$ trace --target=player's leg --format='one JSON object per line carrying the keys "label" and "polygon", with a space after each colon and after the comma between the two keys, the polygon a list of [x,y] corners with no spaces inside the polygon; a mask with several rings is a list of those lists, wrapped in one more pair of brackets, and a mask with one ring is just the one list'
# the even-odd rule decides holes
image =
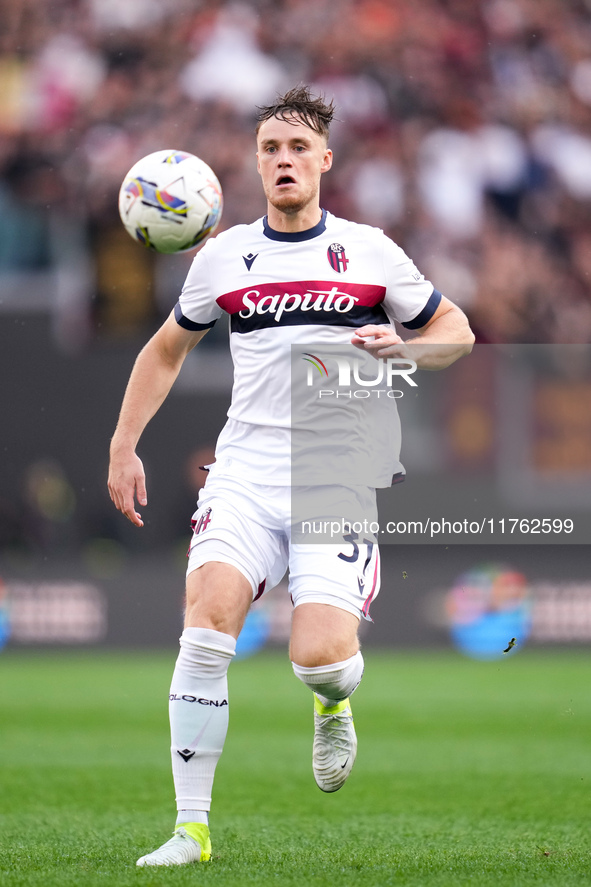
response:
{"label": "player's leg", "polygon": [[369,607],[379,592],[380,578],[378,545],[374,542],[349,535],[339,544],[292,544],[290,556],[290,590],[295,607],[293,617],[290,651],[295,675],[314,692],[314,709],[315,731],[313,754],[313,769],[316,782],[322,790],[330,792],[341,788],[351,771],[356,756],[357,742],[349,698],[361,681],[364,665],[357,634],[360,618],[369,619]]}
{"label": "player's leg", "polygon": [[215,768],[223,750],[228,726],[228,697],[227,670],[235,651],[236,642],[252,600],[252,585],[237,568],[225,563],[209,562],[190,573],[187,578],[187,601],[185,627],[180,640],[180,650],[174,670],[169,697],[172,766],[177,805],[177,821],[173,838],[156,851],[140,858],[137,865],[174,865],[207,860],[211,853],[208,822]]}
{"label": "player's leg", "polygon": [[360,683],[363,672],[363,660],[357,636],[359,619],[349,611],[321,603],[304,603],[294,609],[290,650],[294,674],[314,692],[314,716],[315,728],[313,750],[313,771],[316,782],[323,791],[332,792],[341,788],[352,770],[357,750],[357,741],[349,698]]}
{"label": "player's leg", "polygon": [[208,822],[215,768],[223,749],[228,726],[228,694],[227,671],[235,652],[236,640],[241,630],[252,600],[251,584],[238,569],[225,563],[211,562],[203,565],[188,575],[185,626],[180,642],[180,649],[171,684],[169,706],[172,764],[177,804],[177,825],[194,822]]}
{"label": "player's leg", "polygon": [[207,859],[210,852],[208,819],[215,768],[223,749],[228,723],[227,670],[235,652],[236,642],[252,601],[281,580],[287,565],[287,545],[283,536],[268,528],[264,489],[254,490],[233,478],[207,480],[194,521],[194,532],[189,553],[185,628],[180,640],[180,649],[170,690],[171,753],[178,811],[177,828],[174,837],[160,849],[137,861],[141,865],[171,865]]}

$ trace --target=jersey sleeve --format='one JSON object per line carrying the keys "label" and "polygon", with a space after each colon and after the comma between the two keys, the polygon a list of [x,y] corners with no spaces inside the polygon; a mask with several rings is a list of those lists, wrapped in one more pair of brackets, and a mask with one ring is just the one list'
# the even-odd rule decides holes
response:
{"label": "jersey sleeve", "polygon": [[397,321],[408,329],[420,329],[429,321],[437,309],[442,297],[441,293],[435,289],[432,283],[423,276],[412,261],[401,248],[383,234],[383,258],[386,283],[386,293],[383,303],[383,308],[391,321]]}
{"label": "jersey sleeve", "polygon": [[203,247],[196,256],[192,263],[179,298],[174,310],[176,320],[179,325],[188,330],[202,330],[212,328],[221,315],[222,310],[216,301],[215,294],[212,290],[209,257],[212,241]]}

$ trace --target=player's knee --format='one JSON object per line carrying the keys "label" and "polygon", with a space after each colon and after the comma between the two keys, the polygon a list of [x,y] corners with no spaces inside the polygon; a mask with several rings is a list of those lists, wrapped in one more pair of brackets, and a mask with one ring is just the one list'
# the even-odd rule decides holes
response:
{"label": "player's knee", "polygon": [[340,608],[322,603],[309,602],[296,606],[293,613],[290,646],[290,659],[302,667],[319,667],[347,660],[354,656],[359,650],[358,632],[359,618],[350,612]]}
{"label": "player's knee", "polygon": [[242,613],[233,607],[226,608],[220,606],[214,601],[207,600],[199,596],[187,594],[185,612],[185,627],[202,628],[224,633],[237,638],[242,628],[246,613]]}
{"label": "player's knee", "polygon": [[224,564],[208,563],[190,573],[187,579],[185,607],[185,626],[205,628],[225,633],[237,638],[241,630],[252,599],[252,591],[249,583],[237,570]]}

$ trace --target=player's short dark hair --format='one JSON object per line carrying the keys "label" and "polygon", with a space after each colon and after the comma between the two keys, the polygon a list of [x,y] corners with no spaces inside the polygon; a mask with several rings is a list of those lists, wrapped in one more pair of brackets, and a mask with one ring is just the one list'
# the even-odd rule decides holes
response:
{"label": "player's short dark hair", "polygon": [[307,86],[299,86],[293,88],[283,95],[278,97],[274,104],[258,108],[256,132],[257,134],[263,122],[273,117],[290,122],[290,117],[296,117],[302,122],[316,132],[328,139],[330,125],[335,111],[334,102],[326,103],[323,96],[312,97],[310,90]]}

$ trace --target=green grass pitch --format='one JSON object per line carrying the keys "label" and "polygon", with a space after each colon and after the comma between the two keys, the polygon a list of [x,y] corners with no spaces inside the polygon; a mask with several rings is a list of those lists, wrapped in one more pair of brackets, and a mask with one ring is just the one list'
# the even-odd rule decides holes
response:
{"label": "green grass pitch", "polygon": [[493,663],[474,663],[454,654],[366,653],[366,675],[353,703],[360,748],[354,772],[341,792],[324,796],[315,786],[311,772],[312,705],[308,692],[293,676],[286,655],[266,652],[231,664],[230,734],[217,775],[212,816],[213,862],[174,869],[136,869],[135,860],[168,839],[175,819],[170,769],[166,695],[176,652],[33,654],[6,650],[0,657],[0,882],[4,887],[125,885],[298,885],[373,885],[511,887],[588,884],[591,877],[590,798],[591,774],[591,663],[586,653],[542,653],[525,649]]}

